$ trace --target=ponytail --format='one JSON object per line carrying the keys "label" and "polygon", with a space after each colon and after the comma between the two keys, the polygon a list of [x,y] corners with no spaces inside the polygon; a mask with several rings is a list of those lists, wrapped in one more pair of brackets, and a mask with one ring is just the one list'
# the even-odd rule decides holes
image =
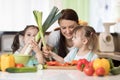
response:
{"label": "ponytail", "polygon": [[22,31],[21,31],[17,33],[14,38],[11,48],[12,48],[12,52],[14,53],[15,51],[19,49],[20,45],[19,39],[19,35],[24,35],[22,33],[24,32]]}
{"label": "ponytail", "polygon": [[94,33],[91,35],[90,44],[89,46],[91,46],[91,50],[95,52],[96,51],[98,50],[98,37],[96,33]]}

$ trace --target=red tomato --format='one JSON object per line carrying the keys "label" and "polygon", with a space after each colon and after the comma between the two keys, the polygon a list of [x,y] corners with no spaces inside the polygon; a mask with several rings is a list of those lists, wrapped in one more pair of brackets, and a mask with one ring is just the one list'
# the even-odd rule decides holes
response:
{"label": "red tomato", "polygon": [[16,65],[15,63],[15,67],[20,68],[25,66],[21,63],[17,63]]}
{"label": "red tomato", "polygon": [[98,68],[95,70],[96,75],[99,76],[104,76],[105,74],[105,69],[102,67]]}
{"label": "red tomato", "polygon": [[83,70],[86,75],[91,76],[94,74],[94,70],[93,67],[87,66],[85,66],[84,70]]}
{"label": "red tomato", "polygon": [[90,61],[88,65],[88,66],[93,67],[93,61]]}

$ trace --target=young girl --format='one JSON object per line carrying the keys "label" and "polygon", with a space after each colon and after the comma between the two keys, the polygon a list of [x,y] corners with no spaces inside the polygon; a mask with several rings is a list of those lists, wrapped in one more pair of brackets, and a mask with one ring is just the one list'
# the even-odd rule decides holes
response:
{"label": "young girl", "polygon": [[68,62],[72,60],[78,60],[84,58],[88,60],[89,61],[93,60],[98,57],[95,53],[97,50],[98,44],[97,46],[98,42],[97,35],[95,31],[92,27],[88,26],[79,26],[75,28],[73,38],[73,43],[75,48],[64,58],[65,63],[66,62]]}
{"label": "young girl", "polygon": [[30,53],[28,54],[32,56],[28,64],[29,65],[35,65],[41,63],[39,64],[43,64],[43,59],[42,52],[41,52],[39,47],[36,41],[35,42],[35,37],[39,30],[37,26],[31,25],[27,25],[29,26],[25,26],[27,27],[22,31],[17,34],[16,35],[13,42],[12,47],[13,53],[18,54],[24,54],[25,51],[29,44],[33,45],[32,46],[32,49]]}
{"label": "young girl", "polygon": [[97,36],[95,31],[92,27],[88,26],[78,26],[74,29],[73,38],[73,43],[74,49],[72,49],[64,59],[61,57],[57,55],[53,52],[49,51],[50,55],[57,61],[62,62],[60,63],[67,62],[71,62],[73,60],[78,60],[84,58],[88,60],[89,61],[93,60],[98,57],[95,53],[97,49],[98,45],[97,46],[98,42]]}

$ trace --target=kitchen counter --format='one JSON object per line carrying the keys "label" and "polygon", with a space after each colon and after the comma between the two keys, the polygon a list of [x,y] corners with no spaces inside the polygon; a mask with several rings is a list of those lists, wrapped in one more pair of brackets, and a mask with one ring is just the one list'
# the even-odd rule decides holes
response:
{"label": "kitchen counter", "polygon": [[38,70],[38,72],[32,73],[14,73],[0,72],[0,80],[118,80],[120,79],[120,75],[111,75],[102,77],[94,76],[88,76],[83,73],[83,72],[76,70],[49,70],[45,69],[47,70]]}
{"label": "kitchen counter", "polygon": [[99,57],[112,58],[112,59],[120,61],[120,52],[107,52],[109,53],[102,52],[98,52]]}

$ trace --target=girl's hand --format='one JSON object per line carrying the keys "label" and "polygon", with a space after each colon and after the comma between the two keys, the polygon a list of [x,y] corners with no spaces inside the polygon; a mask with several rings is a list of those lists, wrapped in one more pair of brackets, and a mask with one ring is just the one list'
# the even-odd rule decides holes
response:
{"label": "girl's hand", "polygon": [[35,53],[41,52],[40,51],[40,49],[36,41],[34,40],[31,41],[32,49]]}
{"label": "girl's hand", "polygon": [[[21,49],[20,53],[23,54],[24,54],[26,50],[28,47],[29,45],[31,49],[33,46],[31,45],[33,40],[35,39],[31,38],[26,42],[24,40],[24,44],[25,44],[23,48]],[[30,50],[30,52],[31,52],[31,51]]]}
{"label": "girl's hand", "polygon": [[34,40],[34,38],[32,37],[30,38],[29,39],[29,40],[23,43],[25,43],[25,45],[27,45],[31,44]]}

